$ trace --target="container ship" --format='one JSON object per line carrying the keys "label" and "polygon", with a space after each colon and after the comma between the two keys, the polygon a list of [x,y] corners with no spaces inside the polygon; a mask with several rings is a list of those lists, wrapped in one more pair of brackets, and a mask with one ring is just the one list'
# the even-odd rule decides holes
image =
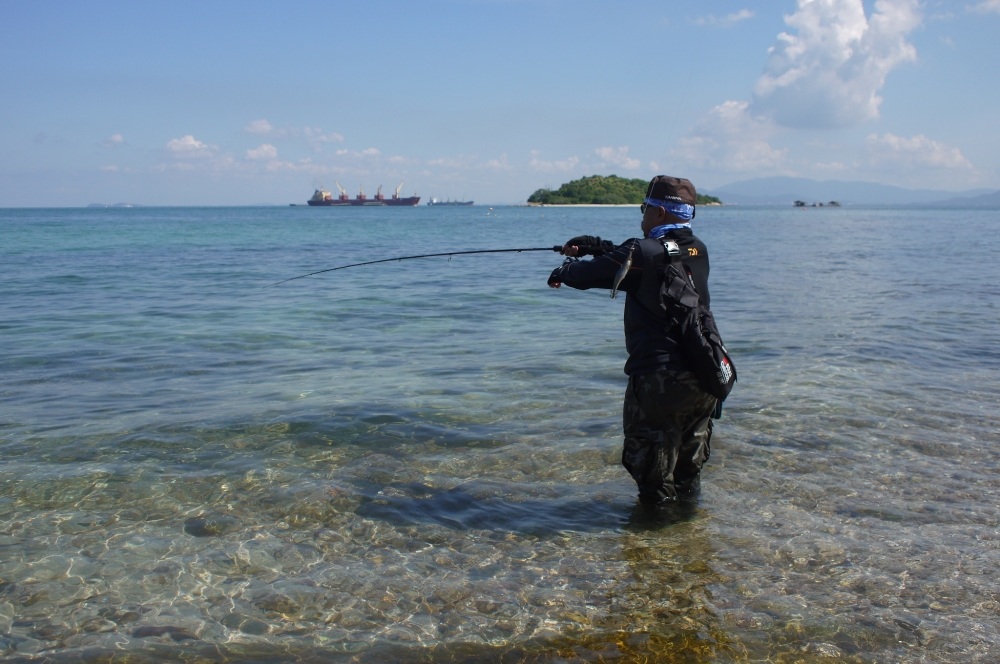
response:
{"label": "container ship", "polygon": [[382,186],[380,185],[374,197],[369,199],[362,188],[355,198],[351,198],[345,189],[337,183],[340,194],[336,198],[328,191],[321,188],[315,190],[314,194],[307,202],[309,206],[416,206],[420,200],[419,196],[401,198],[399,194],[403,183],[398,186],[391,198],[386,198],[382,193]]}
{"label": "container ship", "polygon": [[470,206],[474,204],[474,201],[443,200],[432,197],[428,202],[427,205],[436,206]]}

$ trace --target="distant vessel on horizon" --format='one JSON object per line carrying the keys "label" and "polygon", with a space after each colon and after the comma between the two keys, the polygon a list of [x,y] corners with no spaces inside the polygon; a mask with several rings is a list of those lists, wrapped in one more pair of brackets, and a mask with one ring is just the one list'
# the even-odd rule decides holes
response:
{"label": "distant vessel on horizon", "polygon": [[474,201],[461,201],[443,200],[432,197],[428,202],[427,205],[442,206],[470,206],[474,204]]}
{"label": "distant vessel on horizon", "polygon": [[322,188],[316,189],[313,195],[307,202],[309,206],[416,206],[420,200],[419,196],[400,198],[399,193],[403,185],[402,181],[396,189],[392,197],[387,199],[382,193],[382,185],[378,187],[375,197],[371,199],[367,198],[363,188],[359,189],[359,193],[354,199],[350,198],[346,190],[337,182],[337,186],[341,194],[336,198],[328,191]]}

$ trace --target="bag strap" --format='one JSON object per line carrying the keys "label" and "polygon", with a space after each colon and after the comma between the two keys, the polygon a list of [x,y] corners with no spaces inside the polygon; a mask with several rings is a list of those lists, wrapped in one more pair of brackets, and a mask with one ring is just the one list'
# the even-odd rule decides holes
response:
{"label": "bag strap", "polygon": [[673,240],[665,240],[661,239],[664,249],[665,262],[664,267],[664,280],[661,288],[666,288],[666,294],[675,301],[688,308],[695,308],[700,304],[701,298],[694,284],[693,278],[687,267],[680,258],[682,254],[679,244]]}

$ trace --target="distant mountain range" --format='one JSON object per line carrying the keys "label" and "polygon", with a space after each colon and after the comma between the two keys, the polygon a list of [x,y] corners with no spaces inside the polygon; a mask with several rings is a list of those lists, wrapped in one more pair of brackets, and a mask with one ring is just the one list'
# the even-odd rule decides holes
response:
{"label": "distant mountain range", "polygon": [[834,201],[844,205],[903,205],[981,207],[1000,206],[1000,190],[976,189],[959,192],[942,190],[924,189],[916,190],[868,182],[827,180],[823,181],[790,177],[767,177],[735,182],[709,191],[699,192],[718,197],[725,204],[760,205],[791,205],[796,201],[802,201],[809,205]]}

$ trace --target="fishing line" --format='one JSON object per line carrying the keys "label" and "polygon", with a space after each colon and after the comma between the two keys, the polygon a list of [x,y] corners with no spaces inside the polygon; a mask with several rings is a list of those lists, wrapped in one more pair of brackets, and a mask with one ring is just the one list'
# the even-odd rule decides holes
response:
{"label": "fishing line", "polygon": [[[681,87],[672,86],[669,94],[674,95],[669,98],[667,103],[661,103],[660,108],[666,106],[669,120],[665,123],[667,128],[666,134],[661,138],[663,147],[660,153],[663,159],[657,159],[658,163],[664,160],[670,161],[670,153],[674,139],[679,135],[680,129],[677,122],[682,110],[686,111],[691,104],[691,95],[688,94],[695,70],[693,66],[688,66],[686,79]],[[701,58],[696,55],[698,50],[697,46],[702,46],[703,40],[695,40],[695,47],[687,47],[683,50],[689,58],[689,62],[702,62]],[[643,82],[648,87],[649,82],[654,79],[651,72]],[[671,28],[668,22],[666,28]]]}
{"label": "fishing line", "polygon": [[349,268],[382,263],[422,258],[463,255],[495,253],[513,253],[543,251],[551,251],[558,252],[562,249],[561,245],[546,247],[520,248],[476,250],[459,251],[414,255],[381,259],[350,264],[326,269],[301,275],[270,284],[264,288],[272,287],[283,283],[324,273]]}

